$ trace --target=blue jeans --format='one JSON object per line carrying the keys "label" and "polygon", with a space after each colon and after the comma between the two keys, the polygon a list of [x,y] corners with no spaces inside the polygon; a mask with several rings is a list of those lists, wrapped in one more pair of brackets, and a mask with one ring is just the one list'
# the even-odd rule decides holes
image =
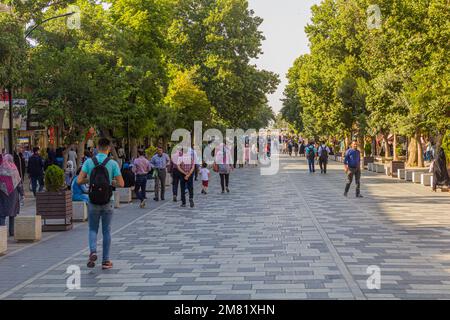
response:
{"label": "blue jeans", "polygon": [[186,195],[185,190],[187,187],[189,194],[189,199],[192,200],[193,200],[194,195],[193,192],[193,175],[190,176],[188,180],[186,180],[184,179],[184,175],[181,175],[180,181],[181,189],[181,198],[182,204],[186,204]]}
{"label": "blue jeans", "polygon": [[89,215],[88,213],[89,231],[89,245],[91,253],[97,252],[97,235],[101,219],[102,224],[103,244],[103,262],[108,261],[111,243],[111,223],[114,210],[114,204],[115,203],[111,202],[105,205],[96,205],[89,202],[88,207]]}
{"label": "blue jeans", "polygon": [[142,201],[145,199],[146,195],[147,175],[136,175],[135,190],[136,195],[139,200]]}
{"label": "blue jeans", "polygon": [[32,190],[33,194],[36,194],[37,186],[38,182],[39,184],[39,192],[42,192],[44,187],[44,177],[42,176],[31,176],[30,179],[31,177]]}
{"label": "blue jeans", "polygon": [[310,173],[315,172],[315,160],[308,159],[309,171]]}

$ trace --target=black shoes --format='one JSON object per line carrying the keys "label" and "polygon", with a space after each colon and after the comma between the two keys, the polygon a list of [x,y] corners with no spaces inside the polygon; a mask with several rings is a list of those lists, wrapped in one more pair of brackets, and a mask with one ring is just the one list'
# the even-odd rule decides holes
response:
{"label": "black shoes", "polygon": [[183,203],[182,202],[181,207],[186,207],[186,205],[187,204]]}
{"label": "black shoes", "polygon": [[191,199],[189,200],[190,204],[190,207],[193,208],[194,207],[194,203],[193,199]]}
{"label": "black shoes", "polygon": [[358,194],[357,193],[356,198],[362,198],[364,197],[360,194]]}
{"label": "black shoes", "polygon": [[227,193],[231,192],[230,191],[228,187],[226,189]]}
{"label": "black shoes", "polygon": [[177,196],[173,196],[173,202],[177,202]]}
{"label": "black shoes", "polygon": [[344,192],[344,196],[347,197],[348,196],[348,192]]}
{"label": "black shoes", "polygon": [[152,199],[155,201],[159,201],[159,199],[155,197],[155,198]]}

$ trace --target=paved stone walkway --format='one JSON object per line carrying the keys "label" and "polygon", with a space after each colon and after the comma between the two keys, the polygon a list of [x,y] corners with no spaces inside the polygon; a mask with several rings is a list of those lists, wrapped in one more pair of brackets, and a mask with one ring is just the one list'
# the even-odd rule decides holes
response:
{"label": "paved stone walkway", "polygon": [[[69,232],[59,234],[45,241],[0,259],[0,299],[303,299],[347,299],[450,298],[450,193],[433,193],[427,188],[365,171],[362,180],[362,192],[366,198],[343,197],[344,176],[342,165],[331,161],[328,175],[308,174],[304,159],[283,157],[279,174],[274,176],[260,176],[259,169],[250,168],[240,169],[231,174],[231,194],[220,194],[218,176],[212,176],[210,193],[206,196],[196,193],[196,209],[183,209],[173,202],[155,203],[148,210],[141,210],[134,204],[118,210],[115,216],[112,255],[115,265],[113,270],[103,271],[99,268],[90,270],[85,267],[87,252],[87,225],[83,224]],[[81,269],[81,290],[66,289],[66,270],[69,265],[79,265]],[[367,266],[378,266],[381,271],[381,289],[367,289]]]}

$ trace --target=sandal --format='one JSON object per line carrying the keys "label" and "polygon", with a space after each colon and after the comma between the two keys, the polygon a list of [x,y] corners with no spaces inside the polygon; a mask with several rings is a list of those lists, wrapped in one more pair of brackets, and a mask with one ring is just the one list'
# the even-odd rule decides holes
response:
{"label": "sandal", "polygon": [[94,252],[89,255],[89,260],[87,264],[87,267],[90,268],[94,268],[95,266],[95,261],[97,260],[97,256],[95,252]]}
{"label": "sandal", "polygon": [[112,262],[108,260],[108,261],[103,262],[102,265],[102,269],[105,270],[112,269],[113,265],[113,263]]}

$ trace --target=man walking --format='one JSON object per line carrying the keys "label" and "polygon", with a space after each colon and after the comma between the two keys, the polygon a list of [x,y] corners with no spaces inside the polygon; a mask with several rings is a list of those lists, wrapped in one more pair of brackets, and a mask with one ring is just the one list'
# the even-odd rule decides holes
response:
{"label": "man walking", "polygon": [[33,155],[29,158],[28,165],[28,172],[31,180],[33,195],[36,196],[37,183],[38,184],[39,182],[39,192],[42,192],[44,187],[44,162],[40,155],[39,154],[39,148],[34,146],[33,151]]}
{"label": "man walking", "polygon": [[351,148],[346,151],[344,162],[344,168],[347,175],[348,180],[345,189],[344,196],[347,196],[354,176],[355,177],[356,189],[356,198],[360,198],[364,197],[360,194],[360,178],[361,174],[360,163],[360,152],[357,148],[358,144],[355,139],[352,143]]}
{"label": "man walking", "polygon": [[186,186],[189,193],[189,197],[190,207],[193,208],[194,206],[193,195],[194,197],[193,190],[193,174],[195,167],[196,162],[195,157],[193,150],[187,150],[187,152],[183,151],[182,156],[179,156],[177,165],[180,176],[181,198],[182,202],[181,207],[186,207],[186,196],[185,192]]}
{"label": "man walking", "polygon": [[318,149],[319,164],[321,172],[321,173],[326,174],[327,169],[328,157],[330,153],[330,150],[324,141]]}
{"label": "man walking", "polygon": [[97,155],[86,160],[77,179],[77,184],[82,185],[88,183],[90,184],[89,189],[88,219],[89,223],[89,241],[90,253],[87,268],[93,268],[97,259],[97,237],[100,221],[102,222],[103,246],[103,251],[102,270],[111,269],[113,265],[110,259],[109,255],[111,243],[111,223],[114,210],[114,205],[113,186],[120,187],[124,187],[124,181],[117,162],[108,157],[110,150],[110,141],[105,138],[101,138],[98,143],[98,151]]}
{"label": "man walking", "polygon": [[136,195],[141,202],[140,204],[140,208],[145,208],[147,177],[150,170],[150,165],[149,161],[145,157],[143,150],[138,150],[138,157],[134,161],[132,170],[136,175],[135,187],[135,191]]}
{"label": "man walking", "polygon": [[307,146],[305,150],[306,154],[307,162],[308,160],[309,171],[310,173],[314,173],[315,171],[315,165],[316,153],[317,151],[315,147],[313,142],[310,142],[308,146]]}
{"label": "man walking", "polygon": [[161,200],[165,200],[165,190],[166,170],[170,163],[170,159],[168,155],[163,152],[163,147],[159,146],[155,155],[151,159],[150,163],[153,169],[157,171],[154,173],[155,181],[155,196],[154,200],[159,202],[159,196]]}

